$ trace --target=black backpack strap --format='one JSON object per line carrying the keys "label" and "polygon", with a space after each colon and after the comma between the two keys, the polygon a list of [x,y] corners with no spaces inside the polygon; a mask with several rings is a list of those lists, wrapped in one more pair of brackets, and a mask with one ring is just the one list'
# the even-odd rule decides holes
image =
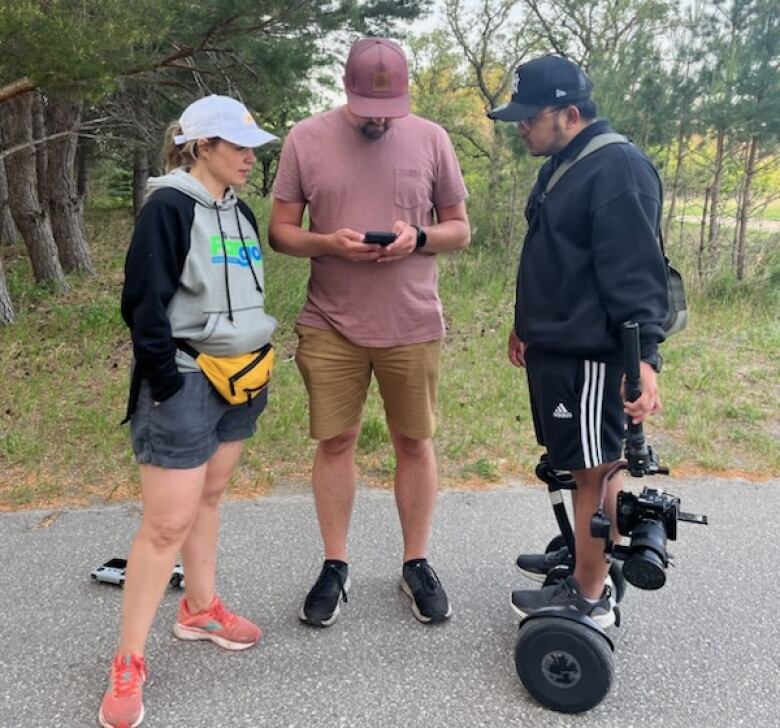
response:
{"label": "black backpack strap", "polygon": [[542,200],[549,194],[563,176],[578,162],[605,146],[612,144],[630,144],[630,142],[625,136],[611,132],[597,135],[590,140],[574,159],[568,160],[560,164],[553,173],[549,179],[541,196]]}

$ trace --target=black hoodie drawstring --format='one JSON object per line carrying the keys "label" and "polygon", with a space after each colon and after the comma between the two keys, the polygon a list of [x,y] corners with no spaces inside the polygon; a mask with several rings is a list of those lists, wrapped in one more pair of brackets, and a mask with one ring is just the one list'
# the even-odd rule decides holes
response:
{"label": "black hoodie drawstring", "polygon": [[[247,248],[243,234],[237,204],[234,208],[239,234],[244,251],[256,286],[256,290],[262,294],[263,294],[263,290],[260,285],[252,264],[251,257]],[[258,246],[260,244],[258,239]]]}
{"label": "black hoodie drawstring", "polygon": [[217,217],[219,230],[220,232],[224,264],[224,272],[228,309],[228,317],[231,322],[234,321],[233,316],[230,292],[229,283],[228,260],[224,231],[222,226],[218,203],[214,201],[214,207]]}

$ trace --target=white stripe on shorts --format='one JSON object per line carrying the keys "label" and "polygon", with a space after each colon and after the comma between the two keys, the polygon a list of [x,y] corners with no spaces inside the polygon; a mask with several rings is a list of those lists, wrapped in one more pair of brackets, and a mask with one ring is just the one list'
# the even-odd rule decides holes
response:
{"label": "white stripe on shorts", "polygon": [[603,463],[601,434],[602,424],[602,410],[606,370],[606,362],[583,360],[584,374],[580,405],[580,430],[584,467],[589,469]]}

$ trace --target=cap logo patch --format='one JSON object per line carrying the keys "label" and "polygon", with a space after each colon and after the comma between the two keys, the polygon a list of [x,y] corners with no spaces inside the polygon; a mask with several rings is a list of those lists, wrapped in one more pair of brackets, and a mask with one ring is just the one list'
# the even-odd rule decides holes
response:
{"label": "cap logo patch", "polygon": [[252,113],[247,112],[244,116],[242,120],[243,124],[250,125],[254,123],[254,120],[251,114]]}
{"label": "cap logo patch", "polygon": [[555,88],[555,94],[556,98],[560,98],[566,96],[567,92],[563,90]]}
{"label": "cap logo patch", "polygon": [[378,70],[373,72],[371,77],[372,89],[375,92],[385,92],[391,90],[392,82],[391,74],[385,71]]}
{"label": "cap logo patch", "polygon": [[512,94],[516,94],[518,90],[520,80],[520,76],[519,73],[516,73],[513,79],[512,90]]}

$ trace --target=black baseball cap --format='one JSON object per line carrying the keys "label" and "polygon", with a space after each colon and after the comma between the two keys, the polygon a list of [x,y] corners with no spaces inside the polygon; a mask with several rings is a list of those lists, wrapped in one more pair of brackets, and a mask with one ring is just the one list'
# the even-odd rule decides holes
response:
{"label": "black baseball cap", "polygon": [[520,65],[516,69],[513,81],[512,96],[510,102],[497,107],[488,112],[487,116],[493,120],[510,121],[523,121],[533,116],[546,107],[573,104],[588,99],[592,88],[592,83],[581,69],[576,64],[560,56],[548,55]]}

